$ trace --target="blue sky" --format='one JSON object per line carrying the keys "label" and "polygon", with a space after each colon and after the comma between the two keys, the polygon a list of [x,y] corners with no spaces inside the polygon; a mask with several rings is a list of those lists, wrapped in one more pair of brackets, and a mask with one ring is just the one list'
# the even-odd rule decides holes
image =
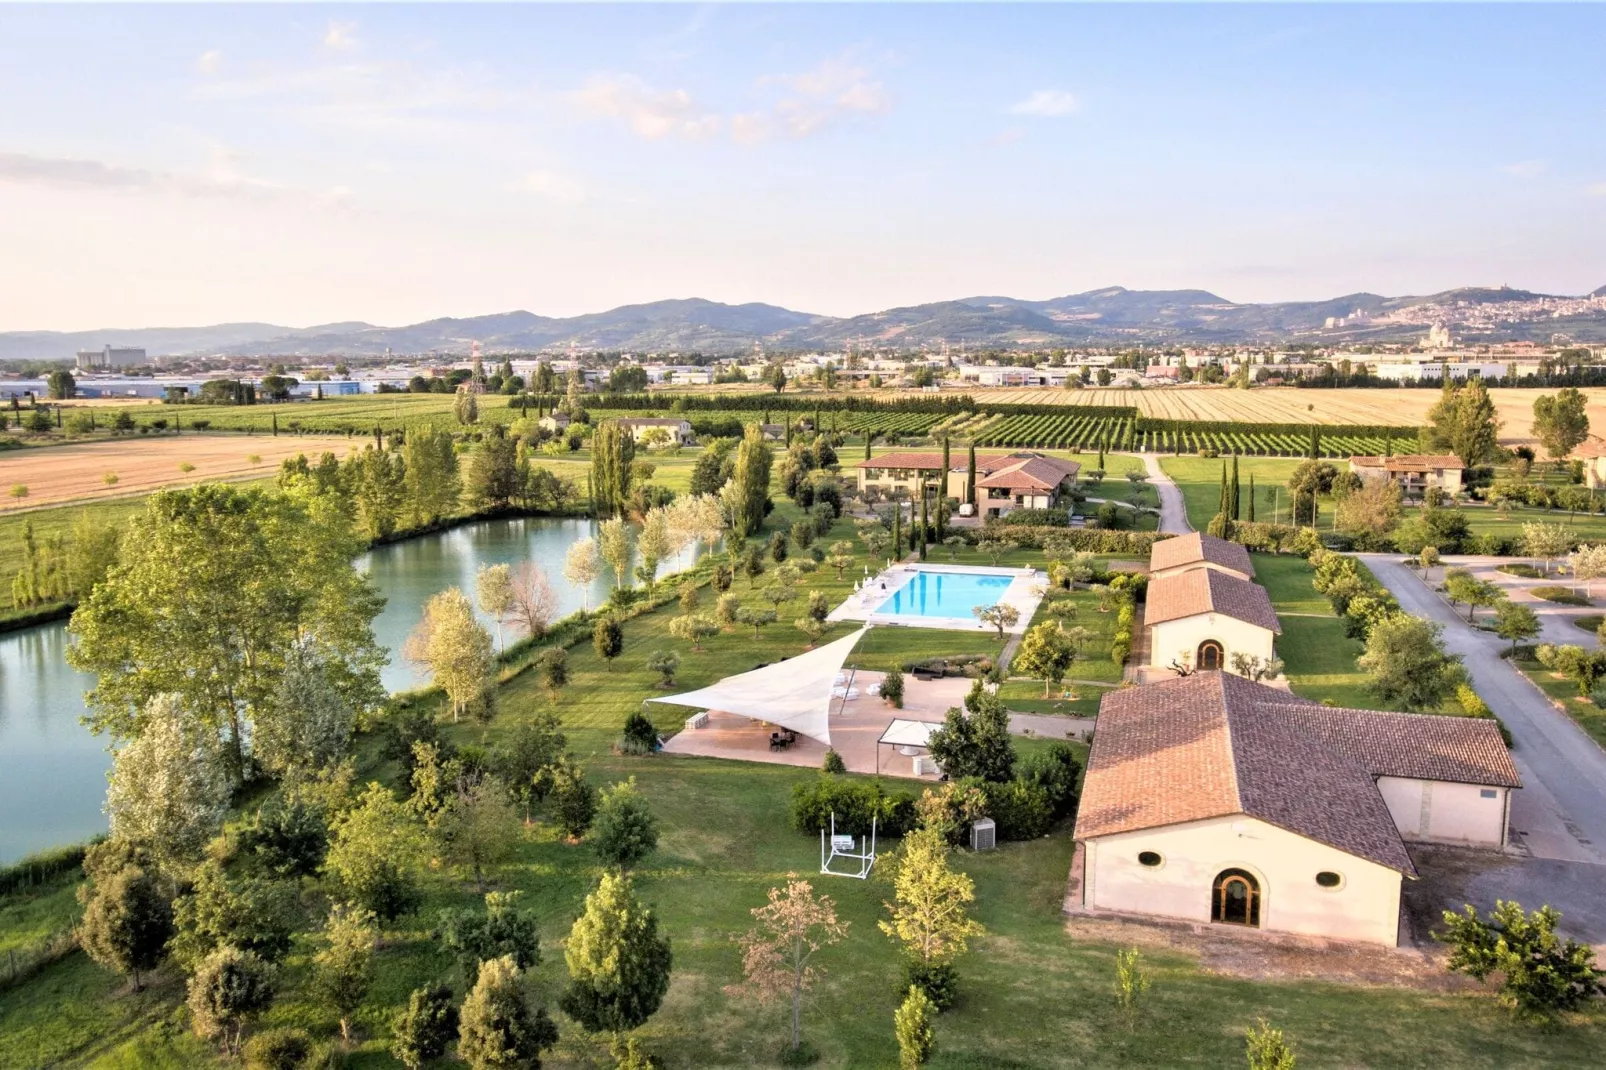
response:
{"label": "blue sky", "polygon": [[718,6],[178,6],[0,7],[0,330],[69,329],[260,319],[299,325],[345,319],[392,323],[520,308],[560,316],[671,296],[770,302],[833,315],[984,293],[1038,298],[1105,286],[1207,288],[1237,301],[1323,298],[1349,292],[1424,293],[1461,284],[1502,284],[1573,294],[1606,284],[1605,8],[1589,6]]}

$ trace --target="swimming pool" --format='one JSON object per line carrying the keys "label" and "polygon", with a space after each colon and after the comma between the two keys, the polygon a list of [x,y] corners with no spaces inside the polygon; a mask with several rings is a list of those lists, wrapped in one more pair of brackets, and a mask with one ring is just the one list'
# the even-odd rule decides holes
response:
{"label": "swimming pool", "polygon": [[970,573],[921,571],[877,608],[876,613],[897,616],[959,618],[971,618],[973,607],[998,603],[1013,581],[1013,577]]}

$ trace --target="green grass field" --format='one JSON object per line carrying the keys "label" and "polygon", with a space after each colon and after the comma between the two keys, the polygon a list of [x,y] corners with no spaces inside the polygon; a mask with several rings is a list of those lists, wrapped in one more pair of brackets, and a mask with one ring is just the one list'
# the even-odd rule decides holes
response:
{"label": "green grass field", "polygon": [[1512,663],[1550,699],[1562,705],[1566,714],[1598,743],[1606,748],[1606,712],[1580,695],[1577,684],[1530,659],[1513,659]]}
{"label": "green grass field", "polygon": [[[1112,997],[1116,943],[1071,936],[1061,913],[1073,833],[1064,825],[1043,839],[954,859],[976,881],[976,916],[987,928],[960,964],[960,1001],[938,1021],[938,1070],[1010,1070],[1090,1066],[1242,1066],[1244,1029],[1264,1017],[1286,1031],[1304,1067],[1534,1068],[1593,1064],[1606,1040],[1606,1023],[1598,1011],[1547,1031],[1515,1023],[1488,993],[1448,994],[1395,986],[1346,986],[1310,979],[1248,980],[1206,970],[1185,953],[1144,952],[1154,984],[1134,1019],[1123,1018]],[[626,622],[624,652],[610,667],[585,642],[569,651],[572,678],[556,705],[579,761],[599,785],[634,775],[661,823],[660,846],[637,870],[637,888],[674,944],[675,972],[665,1004],[639,1035],[666,1067],[773,1067],[786,1030],[786,1008],[760,1006],[741,992],[740,955],[734,943],[769,888],[817,865],[818,840],[790,828],[788,801],[793,786],[815,775],[807,769],[706,759],[618,757],[609,752],[626,716],[659,690],[643,662],[650,650],[675,649],[684,657],[676,688],[691,688],[804,650],[805,638],[787,623],[719,635],[700,653],[667,635],[674,604]],[[170,967],[139,995],[77,953],[0,995],[0,1066],[185,1067],[230,1065],[189,1034],[181,982]],[[814,877],[850,926],[845,939],[816,957],[824,976],[804,1004],[804,1036],[819,1049],[821,1067],[890,1067],[898,1058],[890,1021],[900,993],[898,952],[875,926],[892,891],[886,881]],[[550,1007],[565,978],[561,944],[601,866],[591,846],[564,844],[547,821],[512,829],[511,856],[491,874],[494,888],[521,891],[540,917],[543,955],[531,988]],[[437,868],[426,875],[426,907],[385,934],[375,982],[359,1015],[352,1068],[388,1067],[388,1022],[414,986],[444,978],[463,988],[428,932],[440,909],[471,906],[478,900],[465,874]],[[869,668],[937,654],[995,654],[999,644],[985,634],[890,628],[873,630],[854,660]],[[297,1025],[325,1038],[335,1033],[334,1015],[308,984],[312,939],[301,935],[280,975],[278,999],[259,1025]],[[0,899],[0,951],[62,927],[77,913],[67,881],[32,895]],[[459,744],[500,742],[551,699],[527,672],[501,687],[495,722],[446,727]],[[604,1066],[606,1046],[558,1014],[563,1038],[546,1065],[568,1068]],[[369,735],[358,742],[362,776],[394,783],[397,774]],[[1300,603],[1293,570],[1267,558],[1280,607]],[[843,598],[853,582],[822,568],[799,586]],[[1301,656],[1314,680],[1331,643],[1313,635],[1314,654]],[[654,705],[654,720],[664,731],[679,728],[684,712]],[[796,507],[780,502],[771,525],[789,523]],[[309,884],[306,898],[317,913],[322,891]],[[1041,685],[1018,680],[1007,687],[1038,694]],[[847,538],[852,526],[842,521],[829,538]],[[1289,618],[1332,627],[1337,620]],[[1022,753],[1045,744],[1020,739]]]}

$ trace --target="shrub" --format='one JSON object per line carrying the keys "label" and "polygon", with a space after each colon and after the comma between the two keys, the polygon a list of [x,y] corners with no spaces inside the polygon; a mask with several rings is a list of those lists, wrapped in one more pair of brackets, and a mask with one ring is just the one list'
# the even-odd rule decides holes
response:
{"label": "shrub", "polygon": [[441,1057],[458,1031],[457,1012],[452,1002],[452,990],[445,986],[413,989],[406,1008],[397,1015],[391,1027],[394,1039],[390,1052],[410,1070],[419,1070],[426,1063]]}
{"label": "shrub", "polygon": [[1064,742],[1056,742],[1045,750],[1035,751],[1022,760],[1017,773],[1024,782],[1041,788],[1046,792],[1051,812],[1055,818],[1065,818],[1075,812],[1078,796],[1077,787],[1081,767],[1071,746]]}
{"label": "shrub", "polygon": [[839,834],[859,835],[868,834],[874,817],[878,835],[900,836],[914,826],[914,796],[904,793],[891,795],[874,782],[845,779],[823,774],[813,780],[795,785],[792,797],[792,818],[794,826],[800,832],[815,834],[831,827],[832,813],[836,818],[836,829]]}
{"label": "shrub", "polygon": [[293,1027],[279,1027],[259,1032],[246,1043],[244,1049],[244,1059],[246,1070],[300,1070],[312,1051],[314,1041],[305,1030]]}
{"label": "shrub", "polygon": [[896,666],[888,670],[880,686],[880,695],[884,701],[896,708],[902,708],[904,695],[904,681],[902,672]]}
{"label": "shrub", "polygon": [[1053,820],[1053,808],[1046,788],[1019,779],[1006,783],[988,783],[982,786],[986,801],[987,815],[996,822],[998,838],[1002,840],[1026,840],[1038,838],[1046,834]]}
{"label": "shrub", "polygon": [[623,869],[633,866],[656,848],[658,840],[657,823],[646,800],[636,788],[634,777],[603,792],[601,804],[591,828],[590,837],[599,856],[608,864]]}
{"label": "shrub", "polygon": [[822,763],[822,772],[832,774],[845,774],[847,770],[844,762],[839,753],[832,748],[827,750]]}
{"label": "shrub", "polygon": [[[1456,691],[1457,701],[1466,716],[1477,719],[1487,719],[1495,721],[1501,736],[1508,749],[1514,745],[1514,740],[1508,728],[1496,715],[1469,684],[1460,684]],[[1596,700],[1597,707],[1604,705],[1600,700]]]}
{"label": "shrub", "polygon": [[628,716],[624,725],[620,747],[623,753],[637,755],[654,753],[658,746],[658,735],[655,727],[642,710],[636,709]]}
{"label": "shrub", "polygon": [[903,980],[905,989],[913,987],[922,991],[938,1011],[948,1010],[955,1001],[957,993],[957,970],[952,962],[924,962],[910,958],[905,962]]}
{"label": "shrub", "polygon": [[1542,599],[1556,604],[1572,606],[1588,606],[1592,604],[1588,598],[1578,594],[1569,588],[1556,586],[1542,586],[1528,589],[1528,593]]}
{"label": "shrub", "polygon": [[1544,574],[1540,569],[1525,563],[1515,562],[1498,566],[1497,571],[1518,577],[1534,579],[1543,578]]}

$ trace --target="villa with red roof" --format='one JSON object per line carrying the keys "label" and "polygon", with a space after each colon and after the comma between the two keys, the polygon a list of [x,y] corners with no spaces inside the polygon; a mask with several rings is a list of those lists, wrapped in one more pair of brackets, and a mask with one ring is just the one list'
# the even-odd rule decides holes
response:
{"label": "villa with red roof", "polygon": [[1103,697],[1080,800],[1068,903],[1074,911],[1155,917],[1396,945],[1399,938],[1402,881],[1418,876],[1406,842],[1430,842],[1499,849],[1506,845],[1511,790],[1522,787],[1520,777],[1493,719],[1332,708],[1224,672],[1197,672],[1178,679],[1110,692]]}
{"label": "villa with red roof", "polygon": [[[983,519],[1019,508],[1052,508],[1060,504],[1064,493],[1076,483],[1080,464],[1028,450],[1004,455],[978,455],[976,462],[976,510]],[[955,450],[944,473],[941,451],[899,451],[879,455],[856,464],[859,491],[873,488],[888,496],[896,494],[919,495],[921,485],[938,485],[946,496],[962,502],[967,501],[970,475],[965,454]]]}

